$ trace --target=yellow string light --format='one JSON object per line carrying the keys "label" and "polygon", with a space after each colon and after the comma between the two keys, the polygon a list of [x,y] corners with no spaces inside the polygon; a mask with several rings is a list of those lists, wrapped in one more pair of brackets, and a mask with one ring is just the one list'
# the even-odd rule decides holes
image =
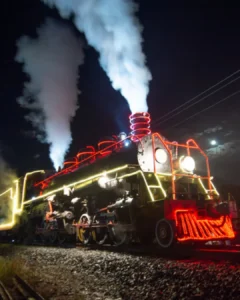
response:
{"label": "yellow string light", "polygon": [[[42,195],[30,200],[24,201],[26,193],[26,187],[28,178],[32,175],[38,173],[45,173],[44,169],[31,172],[25,174],[23,185],[21,201],[20,207],[18,207],[18,203],[20,198],[19,187],[19,182],[17,179],[15,182],[16,184],[15,193],[13,196],[13,187],[0,194],[0,197],[7,193],[10,193],[10,198],[12,202],[12,221],[9,223],[0,225],[0,230],[10,229],[14,226],[15,222],[15,218],[17,214],[21,214],[23,210],[24,205],[31,203],[34,201],[40,200],[57,193],[61,191],[66,187],[74,187],[78,189],[87,186],[91,184],[102,176],[103,176],[125,170],[127,168],[132,168],[132,166],[127,165],[123,165],[123,166],[107,171],[102,172],[78,181],[73,182],[67,185],[63,185],[63,186],[57,189],[48,192]],[[159,175],[170,176],[171,174],[158,173],[154,174],[156,180],[159,185],[148,185],[148,183],[145,174],[140,170],[138,170],[133,172],[119,176],[118,175],[118,179],[121,179],[139,174],[141,175],[147,188],[149,196],[151,201],[155,201],[151,188],[160,188],[164,198],[167,196],[166,192],[163,187],[161,181],[158,176]],[[198,176],[198,181],[208,196],[208,199],[210,199],[208,192],[203,183],[201,179]],[[215,187],[211,181],[214,188],[215,192],[219,195]]]}
{"label": "yellow string light", "polygon": [[109,171],[105,171],[89,177],[85,179],[80,180],[67,185],[64,185],[61,187],[52,191],[46,193],[33,199],[25,201],[24,204],[27,204],[37,200],[42,199],[46,197],[56,193],[63,190],[65,186],[66,187],[73,187],[77,185],[85,182],[91,180],[95,179],[99,177],[103,176],[103,174],[109,174],[120,171],[121,170],[125,169],[129,166],[127,165],[125,165],[111,170]]}
{"label": "yellow string light", "polygon": [[23,187],[22,198],[21,207],[21,211],[22,209],[24,204],[24,200],[26,193],[26,185],[28,177],[34,174],[39,173],[45,173],[45,171],[43,170],[37,170],[35,171],[26,173],[24,178]]}
{"label": "yellow string light", "polygon": [[220,195],[212,181],[211,180],[211,184],[214,190],[218,196]]}
{"label": "yellow string light", "polygon": [[198,180],[200,183],[202,187],[207,195],[208,199],[212,199],[211,198],[209,194],[202,181],[201,178],[198,178]]}
{"label": "yellow string light", "polygon": [[16,180],[13,182],[16,184],[15,195],[13,192],[13,188],[11,188],[7,190],[1,194],[0,193],[0,197],[4,196],[5,194],[9,193],[9,198],[11,201],[12,205],[11,209],[12,207],[11,221],[7,223],[1,224],[0,226],[0,230],[6,230],[10,229],[15,225],[16,221],[16,217],[17,203],[19,195],[19,182],[20,181]]}

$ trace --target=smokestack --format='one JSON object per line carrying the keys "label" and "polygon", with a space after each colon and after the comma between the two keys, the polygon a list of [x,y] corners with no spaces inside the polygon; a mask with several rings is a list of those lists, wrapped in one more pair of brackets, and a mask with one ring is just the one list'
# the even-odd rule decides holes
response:
{"label": "smokestack", "polygon": [[143,113],[137,113],[130,115],[129,120],[130,120],[131,138],[132,141],[137,142],[141,140],[144,136],[151,134],[150,124],[151,120],[150,118],[150,114],[145,112],[141,112]]}

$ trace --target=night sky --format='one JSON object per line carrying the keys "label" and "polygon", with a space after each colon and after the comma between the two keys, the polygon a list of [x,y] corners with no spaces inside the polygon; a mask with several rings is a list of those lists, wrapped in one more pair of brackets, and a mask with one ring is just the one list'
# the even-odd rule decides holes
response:
{"label": "night sky", "polygon": [[[154,121],[183,103],[197,95],[239,69],[240,63],[240,35],[239,12],[240,8],[227,1],[223,2],[201,1],[194,1],[195,6],[190,6],[184,0],[180,6],[176,1],[137,0],[140,6],[138,16],[144,28],[143,34],[144,40],[144,52],[147,57],[147,64],[152,74],[153,79],[150,84],[150,92],[148,98],[149,111]],[[1,116],[0,137],[1,154],[11,167],[17,170],[19,175],[30,170],[42,168],[52,168],[48,155],[48,145],[40,144],[32,133],[32,127],[24,118],[26,111],[17,104],[16,99],[21,96],[26,77],[23,73],[21,65],[14,61],[16,50],[16,40],[23,35],[34,36],[38,26],[43,23],[46,17],[60,18],[57,12],[46,7],[38,0],[3,0],[2,13],[0,75]],[[180,114],[160,124],[153,123],[153,127],[170,140],[184,141],[190,137],[195,137],[205,151],[209,152],[213,176],[227,182],[238,183],[236,176],[240,162],[239,153],[240,146],[239,125],[240,98],[239,94],[220,104],[187,120],[186,119],[240,89],[240,79],[226,88]],[[107,76],[100,66],[98,60],[98,55],[93,48],[86,46],[85,53],[85,64],[79,68],[80,77],[79,86],[82,93],[79,97],[79,108],[72,124],[72,132],[73,140],[67,157],[74,156],[78,150],[88,144],[96,145],[100,138],[124,131],[129,131],[128,117],[130,113],[126,100],[118,92],[113,89]],[[210,143],[211,139],[216,139],[218,146],[212,149]],[[83,35],[79,34],[84,40]]]}

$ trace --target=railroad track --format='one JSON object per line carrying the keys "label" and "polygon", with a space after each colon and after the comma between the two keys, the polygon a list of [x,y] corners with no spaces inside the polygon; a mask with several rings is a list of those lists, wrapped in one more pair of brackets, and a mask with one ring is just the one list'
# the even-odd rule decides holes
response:
{"label": "railroad track", "polygon": [[223,260],[227,260],[235,262],[240,264],[240,243],[235,245],[229,246],[213,246],[193,246],[181,245],[172,249],[161,249],[155,244],[145,246],[133,243],[126,245],[119,246],[115,246],[110,244],[99,245],[95,244],[83,245],[79,243],[65,243],[61,245],[46,245],[35,243],[29,245],[29,247],[41,247],[73,249],[83,250],[85,251],[92,250],[96,250],[134,255],[138,256],[139,255],[143,256],[158,257],[169,259],[190,259],[211,260],[216,261]]}
{"label": "railroad track", "polygon": [[89,245],[76,244],[76,248],[80,250],[97,250],[111,252],[126,254],[130,254],[134,256],[138,256],[141,255],[141,256],[169,258],[176,259],[187,259],[193,256],[194,254],[194,249],[189,247],[190,246],[183,246],[171,249],[162,249],[156,245],[155,244],[149,245],[143,246],[145,245],[134,244],[124,245],[116,247],[116,246],[108,244],[102,245],[100,246],[95,244]]}
{"label": "railroad track", "polygon": [[12,280],[12,284],[11,288],[7,287],[0,281],[0,299],[3,300],[13,300],[17,299],[22,300],[45,300],[40,294],[35,291],[31,285],[19,276],[15,275]]}
{"label": "railroad track", "polygon": [[75,247],[80,250],[98,250],[112,252],[129,254],[139,256],[137,255],[152,257],[159,257],[159,258],[183,260],[188,259],[195,259],[217,261],[223,261],[221,260],[231,261],[236,263],[240,263],[240,245],[236,246],[229,246],[227,247],[219,246],[191,247],[182,245],[178,247],[171,249],[161,249],[155,245],[148,246],[130,245],[126,245],[121,247],[117,247],[110,245],[99,246],[97,245],[90,245],[84,246],[79,244]]}

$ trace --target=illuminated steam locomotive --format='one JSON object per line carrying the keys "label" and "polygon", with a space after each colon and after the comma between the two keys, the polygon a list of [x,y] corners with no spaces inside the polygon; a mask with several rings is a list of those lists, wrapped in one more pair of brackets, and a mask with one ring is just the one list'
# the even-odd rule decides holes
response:
{"label": "illuminated steam locomotive", "polygon": [[169,141],[157,133],[151,133],[150,126],[150,117],[148,113],[137,113],[130,116],[131,133],[128,137],[124,133],[99,142],[97,150],[90,145],[78,153],[76,157],[64,163],[64,168],[57,173],[42,170],[28,173],[22,178],[15,181],[13,186],[0,195],[1,208],[6,207],[5,217],[0,224],[0,231],[2,235],[6,234],[21,242],[39,239],[44,242],[62,242],[67,238],[71,237],[84,244],[96,243],[100,245],[111,242],[116,245],[121,245],[134,241],[144,244],[149,244],[155,241],[161,248],[168,248],[174,245],[189,242],[200,242],[204,243],[215,240],[229,240],[235,238],[227,203],[221,201],[218,193],[212,181],[207,155],[200,148],[194,140],[189,140],[184,144]]}

